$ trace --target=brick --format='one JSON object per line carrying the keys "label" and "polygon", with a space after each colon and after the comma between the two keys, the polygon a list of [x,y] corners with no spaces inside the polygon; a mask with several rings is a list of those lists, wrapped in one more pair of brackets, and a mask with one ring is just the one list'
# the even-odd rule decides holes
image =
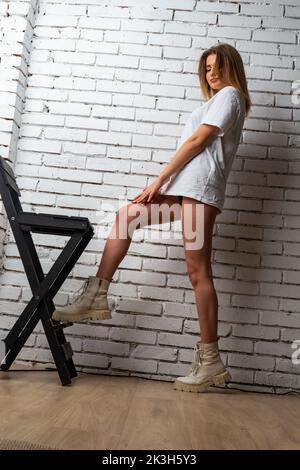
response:
{"label": "brick", "polygon": [[112,358],[111,367],[113,369],[120,369],[132,371],[141,371],[147,373],[155,373],[157,370],[157,362],[153,360],[146,360],[131,358],[122,358],[114,357]]}
{"label": "brick", "polygon": [[73,358],[73,359],[75,366],[82,366],[100,368],[107,369],[109,364],[109,358],[98,354],[76,353],[75,351]]}
{"label": "brick", "polygon": [[116,308],[115,306],[116,311],[126,311],[124,312],[130,311],[140,313],[155,315],[161,315],[162,308],[160,304],[156,302],[143,301],[134,299],[123,299],[121,298],[116,300]]}
{"label": "brick", "polygon": [[153,359],[167,361],[171,361],[175,362],[177,359],[177,349],[173,348],[161,347],[150,346],[138,345],[134,351],[133,354],[134,357],[142,359]]}
{"label": "brick", "polygon": [[156,333],[149,331],[137,330],[125,328],[112,328],[111,333],[110,339],[117,341],[128,341],[132,343],[156,344]]}
{"label": "brick", "polygon": [[234,367],[248,368],[258,370],[275,370],[275,358],[266,356],[262,357],[259,355],[250,355],[240,354],[228,353],[228,365]]}
{"label": "brick", "polygon": [[[300,326],[300,315],[297,313],[289,313],[278,311],[264,311],[260,313],[260,323],[267,325],[276,325],[284,327],[299,328]],[[297,303],[296,308],[297,310]],[[299,300],[298,303],[299,305]]]}
{"label": "brick", "polygon": [[260,371],[255,374],[255,379],[256,383],[271,386],[276,386],[286,388],[298,389],[300,385],[300,376],[289,374],[282,373],[278,372],[279,373],[268,372],[270,373]]}
{"label": "brick", "polygon": [[277,342],[279,343],[277,343],[266,341],[259,341],[255,343],[254,349],[256,353],[277,356],[291,357],[292,350],[289,344]]}
{"label": "brick", "polygon": [[82,347],[84,352],[104,354],[122,356],[128,356],[130,349],[128,344],[117,343],[113,342],[85,339],[82,343]]}
{"label": "brick", "polygon": [[233,335],[236,337],[254,338],[270,340],[278,340],[280,332],[279,328],[273,327],[264,327],[260,325],[233,325]]}
{"label": "brick", "polygon": [[147,316],[138,316],[136,320],[136,327],[140,328],[152,330],[168,331],[173,332],[181,332],[182,328],[183,320],[174,318],[159,318]]}

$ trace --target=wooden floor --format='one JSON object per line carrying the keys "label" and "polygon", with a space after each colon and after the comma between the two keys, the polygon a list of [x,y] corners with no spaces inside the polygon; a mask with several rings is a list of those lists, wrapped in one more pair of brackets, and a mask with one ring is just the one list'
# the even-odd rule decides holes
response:
{"label": "wooden floor", "polygon": [[300,449],[300,414],[299,397],[294,395],[282,396],[226,390],[211,388],[208,392],[196,394],[174,391],[172,383],[161,382],[143,379],[80,374],[73,382],[72,386],[62,387],[55,372],[39,372],[30,370],[25,372],[10,371],[0,373],[0,397],[1,403],[0,438],[22,440],[65,449],[106,449],[110,450],[141,449],[189,450],[210,449]]}

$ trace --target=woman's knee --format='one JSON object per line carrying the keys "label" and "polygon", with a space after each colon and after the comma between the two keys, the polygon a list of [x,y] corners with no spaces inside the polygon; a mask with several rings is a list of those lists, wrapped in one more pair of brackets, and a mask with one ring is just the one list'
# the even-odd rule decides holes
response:
{"label": "woman's knee", "polygon": [[116,222],[119,226],[126,227],[128,231],[132,234],[135,229],[142,227],[148,223],[148,209],[145,205],[141,204],[134,203],[130,203],[123,206],[116,211]]}
{"label": "woman's knee", "polygon": [[211,263],[209,259],[204,259],[202,260],[196,260],[191,261],[187,260],[187,272],[191,283],[193,287],[200,283],[204,283],[207,279],[211,280],[212,278],[212,272]]}

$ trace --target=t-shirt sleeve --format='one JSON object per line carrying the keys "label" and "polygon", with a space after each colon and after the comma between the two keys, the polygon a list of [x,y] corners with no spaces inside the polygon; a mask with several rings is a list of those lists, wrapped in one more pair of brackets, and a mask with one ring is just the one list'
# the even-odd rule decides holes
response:
{"label": "t-shirt sleeve", "polygon": [[238,112],[239,108],[237,99],[234,95],[231,90],[216,96],[209,108],[204,114],[201,120],[200,124],[208,124],[217,126],[220,130],[216,136],[222,136],[229,130],[236,120],[238,116]]}

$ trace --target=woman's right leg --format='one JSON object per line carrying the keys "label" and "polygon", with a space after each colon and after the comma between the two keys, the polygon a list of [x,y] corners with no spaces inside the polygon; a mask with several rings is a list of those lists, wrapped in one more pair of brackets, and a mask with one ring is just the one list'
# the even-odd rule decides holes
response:
{"label": "woman's right leg", "polygon": [[90,276],[86,281],[83,291],[74,302],[63,307],[56,309],[52,316],[53,320],[62,321],[78,322],[91,319],[96,320],[111,319],[111,313],[107,297],[108,288],[115,272],[128,250],[135,229],[143,227],[144,225],[159,224],[181,219],[181,212],[180,197],[176,196],[158,195],[154,203],[142,204],[128,204],[117,211],[116,220],[113,226],[105,246],[100,265],[96,276]]}
{"label": "woman's right leg", "polygon": [[99,267],[96,276],[106,280],[111,281],[117,269],[127,252],[131,243],[133,234],[136,228],[141,228],[146,225],[160,224],[174,221],[175,220],[180,220],[181,216],[181,201],[179,196],[163,195],[158,195],[154,203],[136,204],[131,203],[119,209],[116,215],[116,219],[106,242]]}

